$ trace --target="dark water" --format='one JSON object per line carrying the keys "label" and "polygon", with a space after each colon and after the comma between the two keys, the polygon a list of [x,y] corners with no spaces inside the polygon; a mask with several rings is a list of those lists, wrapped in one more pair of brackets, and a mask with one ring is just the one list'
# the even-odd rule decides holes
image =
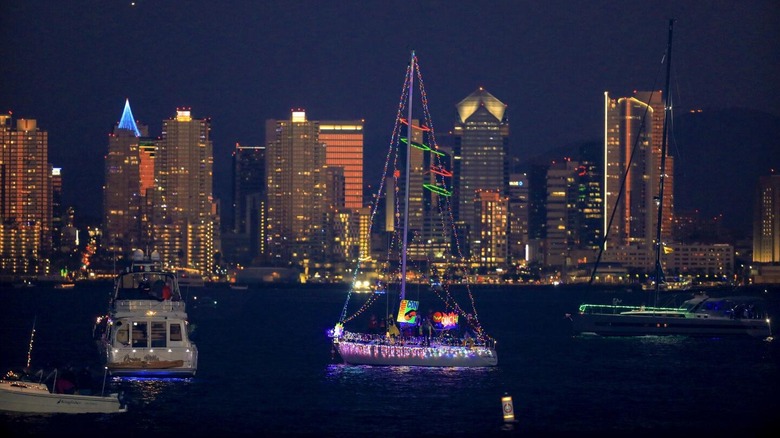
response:
{"label": "dark water", "polygon": [[[582,290],[546,287],[482,287],[474,290],[481,322],[498,341],[499,367],[484,369],[450,369],[349,367],[334,361],[326,332],[339,317],[346,295],[342,287],[295,287],[236,290],[209,288],[189,292],[190,313],[200,354],[198,376],[179,380],[111,380],[111,389],[124,391],[130,401],[128,413],[109,415],[29,415],[0,413],[1,436],[259,436],[292,435],[329,436],[514,436],[587,435],[614,436],[694,433],[698,436],[763,436],[778,423],[778,383],[780,379],[780,343],[758,340],[667,337],[621,338],[573,337],[564,314],[573,312],[587,294]],[[94,364],[98,357],[90,336],[94,318],[105,311],[109,286],[79,284],[71,290],[5,288],[0,294],[0,371],[25,365],[33,320],[37,320],[32,362],[33,368],[55,363]],[[502,430],[501,396],[506,393],[513,398],[517,421],[513,431]],[[619,295],[625,304],[647,298],[640,292],[603,292],[596,298],[606,302]],[[777,306],[779,290],[764,294]]]}

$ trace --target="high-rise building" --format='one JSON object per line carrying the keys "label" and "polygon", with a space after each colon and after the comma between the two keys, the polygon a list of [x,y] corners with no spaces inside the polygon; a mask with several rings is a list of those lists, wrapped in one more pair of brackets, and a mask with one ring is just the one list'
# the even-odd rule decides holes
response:
{"label": "high-rise building", "polygon": [[61,234],[64,222],[63,217],[65,214],[62,203],[62,179],[61,168],[54,167],[56,168],[52,168],[51,180],[52,184],[52,245],[54,252],[61,251]]}
{"label": "high-rise building", "polygon": [[115,253],[117,260],[129,256],[133,250],[143,246],[142,233],[142,210],[146,194],[145,190],[153,186],[153,162],[149,164],[148,152],[142,151],[140,147],[143,137],[148,136],[148,129],[144,124],[139,127],[134,118],[127,98],[120,120],[109,135],[108,150],[105,160],[105,184],[103,193],[105,237],[108,251]]}
{"label": "high-rise building", "polygon": [[233,187],[232,230],[224,236],[230,236],[230,240],[223,240],[226,259],[231,262],[249,264],[263,254],[265,250],[266,226],[265,214],[266,196],[266,146],[244,146],[237,143],[232,155]]}
{"label": "high-rise building", "polygon": [[473,207],[475,215],[478,220],[475,230],[476,239],[474,239],[479,266],[489,268],[502,267],[506,266],[508,258],[508,222],[509,216],[508,209],[509,203],[508,198],[500,194],[499,190],[477,190]]}
{"label": "high-rise building", "polygon": [[[612,98],[605,92],[605,117],[604,148],[605,160],[604,187],[604,203],[606,211],[604,218],[605,231],[613,210],[618,209],[607,235],[607,245],[639,245],[651,249],[656,239],[657,206],[660,191],[661,149],[663,138],[664,106],[660,91],[635,93],[633,97]],[[673,158],[668,154],[665,168],[664,203],[661,234],[663,240],[671,239],[673,199]]]}
{"label": "high-rise building", "polygon": [[48,160],[48,133],[39,128],[35,119],[17,119],[14,127],[10,114],[1,114],[0,119],[0,271],[7,274],[47,274],[49,257],[52,249],[52,167]]}
{"label": "high-rise building", "polygon": [[265,195],[266,191],[265,169],[266,157],[266,146],[243,146],[237,143],[232,155],[233,177],[233,205],[234,211],[233,230],[238,233],[246,233],[250,226],[248,208],[249,202],[248,197],[259,194]]}
{"label": "high-rise building", "polygon": [[468,242],[470,246],[474,238],[471,232],[478,222],[473,207],[478,190],[497,190],[503,195],[507,193],[509,181],[508,156],[509,124],[505,117],[506,105],[482,88],[480,88],[457,104],[459,118],[454,127],[453,172],[453,184],[454,194],[457,200],[454,210],[455,219],[460,222],[465,231],[472,235]]}
{"label": "high-rise building", "polygon": [[344,205],[336,205],[337,208],[359,209],[363,207],[363,178],[364,120],[352,120],[348,121],[319,121],[319,141],[325,144],[326,150],[326,163],[328,167],[340,167],[344,169]]}
{"label": "high-rise building", "polygon": [[548,169],[546,185],[547,196],[546,203],[546,218],[545,265],[550,267],[565,268],[571,265],[570,252],[576,248],[576,239],[579,228],[579,213],[576,207],[576,198],[577,198],[579,162],[568,160],[560,160],[552,163]]}
{"label": "high-rise building", "polygon": [[509,204],[508,208],[509,214],[508,248],[510,263],[514,265],[526,265],[528,261],[529,221],[529,200],[528,177],[527,173],[521,172],[513,172],[510,176],[509,188],[508,192],[509,196]]}
{"label": "high-rise building", "polygon": [[583,144],[580,148],[579,165],[577,172],[577,179],[576,208],[580,217],[578,221],[579,225],[576,235],[577,247],[581,249],[598,249],[603,242],[604,205],[603,200],[603,157],[602,146],[597,142]]}
{"label": "high-rise building", "polygon": [[780,263],[780,175],[760,176],[756,190],[755,207],[753,219],[753,262],[760,263],[770,263],[775,264]]}
{"label": "high-rise building", "polygon": [[190,108],[179,108],[174,117],[162,121],[162,131],[155,157],[155,177],[157,185],[154,191],[154,248],[160,252],[163,262],[173,267],[194,269],[205,275],[213,272],[214,256],[219,247],[219,218],[213,194],[213,163],[212,142],[210,138],[211,124],[210,119],[193,119]]}
{"label": "high-rise building", "polygon": [[326,156],[325,145],[319,139],[319,123],[307,120],[305,110],[292,110],[289,120],[267,120],[266,125],[266,170],[268,205],[267,249],[271,263],[285,265],[289,263],[301,266],[306,270],[314,263],[324,260],[325,248],[326,201],[327,193]]}

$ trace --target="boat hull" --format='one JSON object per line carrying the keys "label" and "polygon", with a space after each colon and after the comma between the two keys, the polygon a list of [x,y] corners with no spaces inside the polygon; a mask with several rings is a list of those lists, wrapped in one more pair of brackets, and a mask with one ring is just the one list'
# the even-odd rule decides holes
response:
{"label": "boat hull", "polygon": [[45,385],[36,383],[24,382],[10,382],[2,381],[0,385],[0,410],[7,411],[29,413],[66,413],[70,414],[89,413],[117,413],[126,412],[127,408],[120,402],[118,394],[111,394],[107,396],[80,395],[68,394],[51,394]]}
{"label": "boat hull", "polygon": [[406,366],[443,367],[489,367],[496,366],[498,359],[495,349],[482,346],[460,346],[444,345],[432,346],[377,344],[359,342],[341,341],[336,344],[339,354],[345,363],[351,365]]}
{"label": "boat hull", "polygon": [[158,353],[153,350],[136,350],[125,348],[117,348],[103,343],[100,348],[105,351],[103,358],[107,359],[105,364],[109,375],[121,377],[193,377],[197,370],[197,350],[193,344],[188,348],[172,348],[167,351]]}
{"label": "boat hull", "polygon": [[184,360],[161,360],[159,361],[133,361],[111,362],[107,364],[107,368],[110,375],[115,376],[126,376],[149,377],[161,376],[178,377],[191,377],[195,375],[196,369],[191,366],[185,366]]}
{"label": "boat hull", "polygon": [[647,315],[607,314],[585,314],[576,315],[572,322],[574,332],[578,334],[595,334],[605,336],[638,336],[647,335],[651,336],[672,335],[722,337],[746,337],[765,338],[771,336],[771,329],[767,320],[751,319],[671,317]]}

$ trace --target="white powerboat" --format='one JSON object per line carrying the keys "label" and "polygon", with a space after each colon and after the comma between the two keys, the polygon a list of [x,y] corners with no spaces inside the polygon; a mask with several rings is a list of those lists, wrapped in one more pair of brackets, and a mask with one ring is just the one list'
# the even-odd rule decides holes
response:
{"label": "white powerboat", "polygon": [[158,254],[154,251],[149,259],[144,258],[143,252],[139,250],[134,255],[132,266],[117,276],[107,315],[98,318],[95,329],[95,334],[101,354],[110,375],[116,376],[171,377],[193,377],[197,370],[198,350],[190,338],[190,327],[185,303],[182,298],[175,272],[163,270]]}

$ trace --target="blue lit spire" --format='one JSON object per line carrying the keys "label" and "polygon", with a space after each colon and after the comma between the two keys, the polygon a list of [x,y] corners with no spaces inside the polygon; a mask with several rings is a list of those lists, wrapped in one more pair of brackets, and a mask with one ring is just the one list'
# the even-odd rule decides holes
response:
{"label": "blue lit spire", "polygon": [[141,137],[141,134],[135,122],[129,103],[129,99],[126,100],[122,116],[118,125],[118,129],[124,129],[129,130],[134,132],[136,137]]}

